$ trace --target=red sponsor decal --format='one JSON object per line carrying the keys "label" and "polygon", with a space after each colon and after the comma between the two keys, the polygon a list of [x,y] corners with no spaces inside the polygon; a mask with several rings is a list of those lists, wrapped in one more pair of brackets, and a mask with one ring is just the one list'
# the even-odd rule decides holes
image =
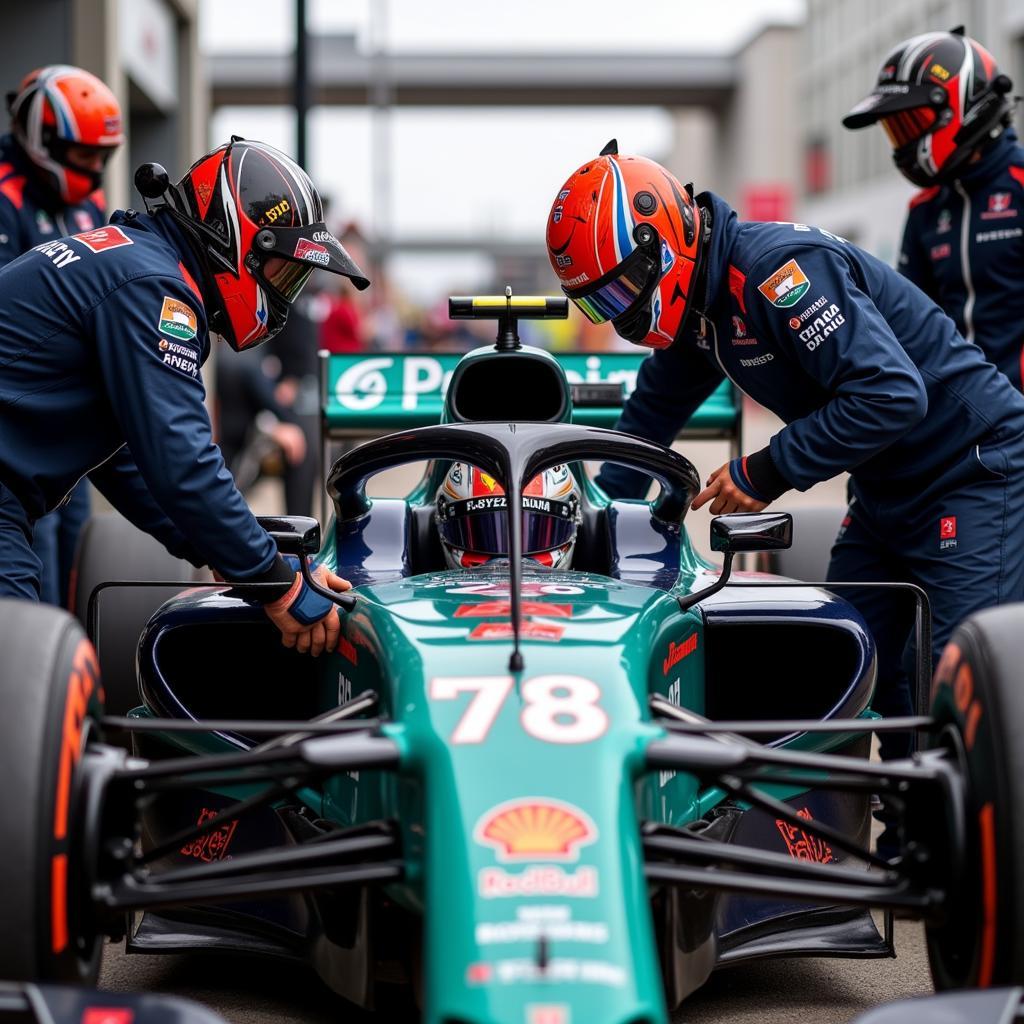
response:
{"label": "red sponsor decal", "polygon": [[85,1007],[80,1024],[132,1024],[134,1017],[134,1011],[129,1007]]}
{"label": "red sponsor decal", "polygon": [[357,649],[353,643],[344,636],[339,636],[336,650],[340,654],[347,660],[354,665],[358,665],[358,654]]}
{"label": "red sponsor decal", "polygon": [[949,539],[956,538],[957,534],[957,519],[954,515],[949,517],[942,517],[940,520],[940,539]]}
{"label": "red sponsor decal", "polygon": [[98,253],[110,249],[133,244],[132,239],[128,237],[122,229],[113,224],[71,236],[82,243],[94,253]]}
{"label": "red sponsor decal", "polygon": [[326,247],[306,238],[300,238],[295,247],[293,254],[296,258],[324,265],[330,264],[330,255]]}
{"label": "red sponsor decal", "polygon": [[597,829],[584,812],[568,803],[542,798],[528,798],[504,803],[485,813],[478,822],[473,835],[479,844],[494,847],[500,860],[511,861],[528,859],[555,860],[576,860],[579,846],[588,845],[597,838]]}
{"label": "red sponsor decal", "polygon": [[490,964],[477,962],[469,965],[466,972],[466,980],[468,984],[484,984],[490,981],[492,977],[493,971]]}
{"label": "red sponsor decal", "polygon": [[[206,862],[210,862],[223,859],[227,853],[231,841],[238,823],[237,819],[233,819],[219,826],[218,828],[195,839],[181,848],[180,853]],[[197,825],[201,825],[217,817],[218,811],[204,807],[198,819]]]}
{"label": "red sponsor decal", "polygon": [[[560,625],[548,624],[528,621],[522,623],[520,635],[523,639],[557,641],[561,639],[564,633],[564,627]],[[475,627],[468,635],[468,640],[505,640],[512,639],[513,634],[511,622],[499,622],[497,623],[482,623]]]}
{"label": "red sponsor decal", "polygon": [[599,889],[597,868],[590,866],[582,866],[573,871],[567,871],[559,866],[545,866],[535,865],[515,874],[498,867],[486,868],[479,873],[478,880],[479,895],[484,899],[529,897],[533,896],[569,898],[573,897],[592,898],[598,895]]}
{"label": "red sponsor decal", "polygon": [[663,662],[663,674],[667,675],[670,669],[696,650],[698,642],[698,633],[693,633],[681,643],[670,642],[667,655]]}
{"label": "red sponsor decal", "polygon": [[950,257],[951,251],[951,247],[949,243],[942,243],[932,247],[930,251],[930,258],[933,260],[937,260]]}
{"label": "red sponsor decal", "polygon": [[1010,208],[1011,196],[1009,192],[996,192],[989,196],[988,205],[988,210],[992,212],[1001,212]]}
{"label": "red sponsor decal", "polygon": [[[455,618],[507,617],[511,615],[511,606],[509,601],[488,601],[461,605],[455,611]],[[573,613],[572,605],[525,601],[522,605],[522,615],[534,615],[552,618],[571,618]]]}
{"label": "red sponsor decal", "polygon": [[567,1006],[563,1004],[553,1005],[532,1005],[528,1007],[527,1024],[569,1024],[569,1011]]}
{"label": "red sponsor decal", "polygon": [[791,329],[796,330],[801,327],[801,320],[797,317],[791,317],[789,321],[789,325]]}
{"label": "red sponsor decal", "polygon": [[[794,859],[819,863],[828,863],[834,860],[833,854],[829,845],[819,838],[810,835],[804,830],[781,819],[776,819],[776,825],[785,842],[790,854]],[[796,812],[798,817],[809,821],[813,820],[809,810],[805,808]]]}

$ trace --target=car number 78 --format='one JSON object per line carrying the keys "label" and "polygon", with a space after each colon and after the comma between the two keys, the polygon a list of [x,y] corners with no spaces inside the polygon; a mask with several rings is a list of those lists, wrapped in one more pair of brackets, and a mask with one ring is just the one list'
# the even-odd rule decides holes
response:
{"label": "car number 78", "polygon": [[[601,696],[600,688],[591,680],[576,675],[548,674],[531,678],[521,685],[523,706],[520,716],[521,725],[528,734],[544,742],[572,744],[588,742],[598,738],[607,731],[608,717],[598,703]],[[429,683],[429,697],[434,700],[454,700],[463,692],[473,693],[451,736],[452,744],[478,744],[485,740],[514,685],[513,676],[435,677]]]}

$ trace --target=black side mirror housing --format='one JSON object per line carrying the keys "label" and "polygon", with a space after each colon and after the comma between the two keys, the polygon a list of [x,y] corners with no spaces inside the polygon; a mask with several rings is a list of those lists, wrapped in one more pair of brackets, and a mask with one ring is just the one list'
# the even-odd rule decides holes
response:
{"label": "black side mirror housing", "polygon": [[258,516],[257,521],[273,538],[281,554],[298,556],[318,554],[321,546],[321,530],[319,522],[315,518],[302,516]]}
{"label": "black side mirror housing", "polygon": [[714,518],[710,525],[711,550],[729,553],[738,553],[785,549],[792,546],[792,516],[788,513],[759,512],[755,513],[731,513]]}

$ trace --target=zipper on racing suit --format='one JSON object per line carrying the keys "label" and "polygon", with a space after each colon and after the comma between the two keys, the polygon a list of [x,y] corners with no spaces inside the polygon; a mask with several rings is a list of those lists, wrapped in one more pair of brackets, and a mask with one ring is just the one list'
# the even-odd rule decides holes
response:
{"label": "zipper on racing suit", "polygon": [[971,203],[969,196],[959,180],[954,183],[954,187],[963,200],[963,211],[961,221],[960,253],[962,278],[966,289],[966,296],[963,311],[963,316],[966,340],[974,343],[974,324],[973,320],[975,301],[975,293],[970,265],[970,225]]}

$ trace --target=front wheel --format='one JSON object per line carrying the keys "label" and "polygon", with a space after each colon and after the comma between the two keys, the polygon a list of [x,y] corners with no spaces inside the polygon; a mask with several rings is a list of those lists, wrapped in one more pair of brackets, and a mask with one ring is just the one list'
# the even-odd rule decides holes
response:
{"label": "front wheel", "polygon": [[80,870],[86,859],[81,848],[80,795],[83,753],[103,708],[96,655],[77,620],[62,610],[21,600],[0,599],[0,750],[0,775],[4,789],[0,805],[0,834],[3,838],[3,881],[0,885],[0,978],[19,981],[51,981],[94,985],[99,969],[103,938],[91,928]]}
{"label": "front wheel", "polygon": [[966,852],[962,879],[951,880],[945,921],[926,930],[929,960],[936,989],[1024,984],[1024,852],[1024,656],[1024,603],[989,609],[969,617],[958,628],[940,659],[933,684],[932,713],[937,725],[932,743],[945,747],[959,762],[964,777],[966,798]]}

